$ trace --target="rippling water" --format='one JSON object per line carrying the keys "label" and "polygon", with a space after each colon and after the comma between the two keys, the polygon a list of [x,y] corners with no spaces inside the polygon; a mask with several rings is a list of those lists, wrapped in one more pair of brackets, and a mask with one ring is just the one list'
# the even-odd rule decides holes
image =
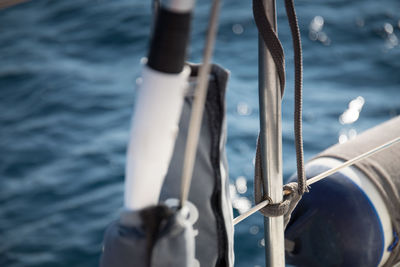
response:
{"label": "rippling water", "polygon": [[[111,1],[93,0],[54,1],[36,0],[0,12],[0,266],[97,266],[105,226],[117,215],[122,204],[125,151],[136,80],[140,72],[139,58],[145,56],[151,21],[150,1],[128,0]],[[338,141],[344,142],[364,130],[400,113],[400,2],[395,0],[321,1],[298,0],[296,4],[301,28],[304,52],[304,146],[307,159]],[[257,33],[251,14],[251,1],[225,0],[221,15],[219,33],[214,60],[232,71],[227,98],[228,124],[228,140],[227,149],[233,193],[235,193],[235,214],[247,208],[252,198],[253,158],[258,127],[257,72]],[[286,180],[295,170],[292,119],[293,110],[291,41],[282,3],[278,2],[279,33],[286,51],[288,79],[283,108],[283,137],[284,175]],[[236,230],[236,266],[263,266],[264,254],[261,216],[255,215],[239,225]],[[201,55],[210,1],[198,1],[195,17],[190,56],[190,61],[198,61]]]}

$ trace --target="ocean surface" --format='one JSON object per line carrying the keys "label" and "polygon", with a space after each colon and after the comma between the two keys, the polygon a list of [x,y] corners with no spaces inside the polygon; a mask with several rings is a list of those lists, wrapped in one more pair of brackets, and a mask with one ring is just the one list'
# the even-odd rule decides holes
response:
{"label": "ocean surface", "polygon": [[[0,11],[0,266],[98,266],[104,229],[116,217],[122,205],[125,155],[136,84],[140,74],[140,59],[146,55],[151,23],[151,1],[135,0],[106,1],[102,0],[74,0],[64,1],[35,0]],[[304,147],[306,160],[337,142],[344,142],[371,127],[400,114],[400,2],[396,0],[314,0],[296,0],[297,12],[301,29],[304,55]],[[257,31],[252,18],[251,1],[225,0],[221,9],[219,33],[213,60],[231,71],[227,101],[227,116],[228,130],[227,153],[230,166],[229,172],[236,216],[253,202],[252,191],[253,163],[257,133],[259,129],[257,89]],[[283,167],[285,180],[296,170],[293,130],[293,56],[289,29],[282,2],[278,1],[279,34],[285,49],[287,61],[287,84],[283,104]],[[235,237],[236,267],[264,266],[263,220],[261,215],[255,215],[236,226]],[[195,12],[189,60],[197,63],[201,57],[210,5],[210,1],[198,1]]]}

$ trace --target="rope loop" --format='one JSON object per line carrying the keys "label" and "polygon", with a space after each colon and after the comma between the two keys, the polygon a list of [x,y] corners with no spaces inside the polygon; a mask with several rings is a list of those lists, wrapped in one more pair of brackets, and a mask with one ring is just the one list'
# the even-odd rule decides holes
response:
{"label": "rope loop", "polygon": [[258,139],[255,162],[254,188],[254,192],[255,202],[257,204],[267,199],[269,200],[269,204],[259,210],[266,217],[273,217],[284,216],[284,225],[286,226],[290,219],[291,214],[300,200],[303,193],[299,189],[298,183],[294,182],[287,184],[283,186],[283,198],[282,202],[278,203],[273,203],[272,199],[261,190],[264,188],[264,184],[263,173],[261,164],[260,143],[260,139]]}
{"label": "rope loop", "polygon": [[[286,226],[290,219],[291,214],[297,205],[301,198],[301,194],[299,193],[298,186],[297,182],[293,182],[288,184],[284,185],[283,190],[283,200],[278,203],[273,203],[271,198],[265,194],[263,197],[265,201],[267,199],[271,202],[259,211],[266,217],[273,217],[284,216],[284,225]],[[257,204],[262,201],[258,201]]]}

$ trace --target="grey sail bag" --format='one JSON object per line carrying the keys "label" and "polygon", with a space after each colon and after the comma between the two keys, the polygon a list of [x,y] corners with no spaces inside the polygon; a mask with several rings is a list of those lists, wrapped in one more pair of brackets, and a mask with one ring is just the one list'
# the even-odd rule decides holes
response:
{"label": "grey sail bag", "polygon": [[103,252],[100,262],[100,267],[159,266],[233,266],[234,259],[233,252],[233,229],[232,220],[233,216],[229,193],[229,185],[227,163],[225,152],[226,133],[225,118],[225,91],[229,73],[217,65],[212,66],[209,78],[209,83],[199,142],[189,196],[190,210],[180,210],[173,206],[164,203],[172,203],[180,198],[182,166],[191,111],[194,95],[195,82],[200,65],[191,65],[191,85],[186,95],[179,125],[179,132],[168,172],[162,189],[159,205],[135,212],[127,211],[122,212],[120,218],[109,226],[105,235]]}

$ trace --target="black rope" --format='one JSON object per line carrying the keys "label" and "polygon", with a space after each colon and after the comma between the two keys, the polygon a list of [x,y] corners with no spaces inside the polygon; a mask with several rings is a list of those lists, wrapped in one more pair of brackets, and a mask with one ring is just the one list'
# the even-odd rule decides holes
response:
{"label": "black rope", "polygon": [[[262,215],[270,217],[285,215],[285,222],[303,194],[308,191],[306,183],[306,178],[304,168],[304,159],[302,131],[302,71],[303,73],[302,59],[301,38],[293,0],[285,0],[285,7],[290,27],[293,42],[294,54],[295,81],[294,92],[295,96],[294,121],[294,128],[297,168],[297,186],[291,186],[291,193],[285,195],[284,200],[280,203],[273,203],[268,205],[261,210]],[[253,0],[253,13],[256,24],[260,34],[263,39],[266,46],[271,54],[277,69],[280,82],[282,97],[284,92],[285,80],[285,62],[283,49],[275,31],[272,27],[268,20],[262,0]],[[262,167],[260,163],[261,154],[260,151],[260,141],[258,140],[257,144],[255,174],[254,179],[255,186],[254,190],[256,204],[269,197],[261,193],[264,183]],[[285,185],[286,190],[289,186]],[[290,198],[288,195],[292,195]]]}
{"label": "black rope", "polygon": [[306,183],[306,178],[304,168],[304,154],[303,149],[302,126],[302,97],[303,75],[302,52],[300,31],[299,28],[293,0],[285,0],[285,7],[291,31],[292,38],[294,51],[295,84],[295,88],[294,91],[295,95],[294,122],[295,143],[296,151],[297,168],[298,182],[298,189],[301,196],[304,192],[308,191]]}
{"label": "black rope", "polygon": [[283,48],[281,43],[277,35],[266,16],[266,11],[262,1],[260,0],[253,0],[253,14],[257,27],[262,38],[265,44],[270,52],[276,66],[279,78],[280,84],[281,94],[282,98],[283,96],[285,85],[285,60]]}

